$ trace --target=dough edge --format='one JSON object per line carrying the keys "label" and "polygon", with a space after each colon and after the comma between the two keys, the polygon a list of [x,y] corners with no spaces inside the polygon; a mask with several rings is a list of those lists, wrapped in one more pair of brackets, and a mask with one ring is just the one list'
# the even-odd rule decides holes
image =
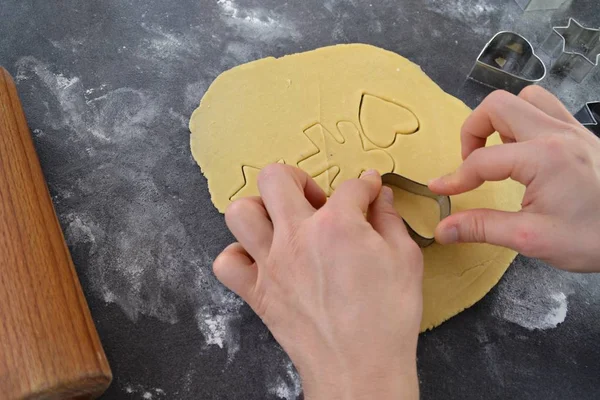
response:
{"label": "dough edge", "polygon": [[[435,328],[478,302],[496,286],[516,256],[517,252],[508,253],[504,254],[507,260],[505,265],[484,268],[480,274],[469,285],[469,295],[461,298],[470,300],[461,304],[463,305],[446,309],[445,316],[436,311],[429,314],[425,320],[425,313],[420,326],[421,333]],[[287,54],[280,57],[266,57],[236,66],[221,73],[209,86],[202,98],[199,105],[192,114],[189,124],[190,131],[194,130],[195,121],[198,116],[200,108],[211,101],[211,89],[221,81],[227,79],[228,75],[234,73],[238,69],[245,69],[259,67],[264,63],[271,63],[284,58],[297,56],[309,52],[320,52],[332,47],[363,47],[388,53],[392,56],[399,56],[397,53],[368,44],[356,43],[349,44],[339,44],[322,47],[293,54]],[[459,103],[466,108],[471,109],[461,100],[444,91],[439,85],[425,74],[419,65],[405,58],[407,64],[429,79],[442,92],[450,99]],[[206,167],[202,161],[202,157],[195,153],[194,138],[193,133],[190,137],[190,146],[193,158],[198,164],[204,177],[209,179],[205,171]],[[211,184],[207,185],[214,205],[214,195]],[[218,207],[219,212],[223,213],[225,210]],[[453,310],[449,314],[447,310]],[[484,285],[478,283],[485,283]]]}

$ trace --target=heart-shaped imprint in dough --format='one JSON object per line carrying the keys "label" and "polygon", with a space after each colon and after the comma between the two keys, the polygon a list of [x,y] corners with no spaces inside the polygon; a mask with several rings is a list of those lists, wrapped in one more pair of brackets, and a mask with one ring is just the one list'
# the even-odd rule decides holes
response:
{"label": "heart-shaped imprint in dough", "polygon": [[386,148],[392,145],[396,139],[397,134],[407,135],[415,133],[419,128],[419,122],[416,116],[408,109],[400,105],[369,94],[363,94],[359,112],[359,119],[365,135],[372,143],[381,148]]}

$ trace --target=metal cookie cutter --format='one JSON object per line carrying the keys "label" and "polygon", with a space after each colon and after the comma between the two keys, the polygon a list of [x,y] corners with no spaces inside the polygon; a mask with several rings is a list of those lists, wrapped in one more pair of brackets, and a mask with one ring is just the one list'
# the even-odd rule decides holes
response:
{"label": "metal cookie cutter", "polygon": [[508,31],[503,31],[498,33],[485,45],[468,77],[473,80],[496,89],[504,89],[515,94],[525,87],[538,82],[546,76],[546,69],[543,63],[535,54],[532,46],[528,40],[516,33]]}
{"label": "metal cookie cutter", "polygon": [[561,5],[567,1],[565,0],[515,0],[518,5],[520,6],[522,10],[527,11],[551,10],[560,8]]}
{"label": "metal cookie cutter", "polygon": [[600,102],[587,102],[574,116],[581,124],[592,132],[597,136],[600,137]]}
{"label": "metal cookie cutter", "polygon": [[592,29],[584,27],[578,22],[572,18],[570,18],[567,26],[563,26],[553,27],[553,31],[545,41],[542,46],[542,50],[554,59],[550,72],[567,75],[579,83],[597,66],[600,61],[600,29]]}
{"label": "metal cookie cutter", "polygon": [[[451,204],[449,196],[438,195],[434,193],[425,185],[416,182],[395,173],[387,173],[382,176],[382,181],[384,185],[393,186],[417,195],[430,198],[434,200],[438,203],[440,211],[440,221],[451,214]],[[435,238],[422,236],[418,233],[404,220],[404,222],[411,237],[420,247],[427,247],[435,242]]]}

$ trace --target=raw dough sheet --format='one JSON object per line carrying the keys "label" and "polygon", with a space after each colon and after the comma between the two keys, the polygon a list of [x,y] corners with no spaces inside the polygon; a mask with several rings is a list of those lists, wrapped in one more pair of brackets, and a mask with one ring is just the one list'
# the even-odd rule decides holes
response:
{"label": "raw dough sheet", "polygon": [[[471,110],[459,100],[445,93],[415,64],[397,54],[368,45],[352,44],[327,47],[278,59],[267,58],[236,67],[223,73],[213,82],[190,121],[192,153],[208,181],[213,203],[222,213],[232,200],[251,195],[257,195],[256,178],[260,168],[270,163],[279,162],[300,167],[314,177],[328,195],[344,180],[358,177],[362,171],[373,167],[382,173],[395,172],[415,181],[425,183],[430,179],[451,172],[461,164],[459,129]],[[496,284],[516,255],[513,251],[489,245],[471,244],[444,246],[435,244],[423,250],[425,258],[423,330],[434,327],[478,301]],[[452,198],[452,212],[483,207],[511,211],[519,211],[523,188],[519,183],[508,181],[488,183],[473,191]],[[437,220],[431,218],[428,203],[404,199],[403,214],[416,230],[432,230]],[[493,136],[488,145],[500,144],[499,137]]]}

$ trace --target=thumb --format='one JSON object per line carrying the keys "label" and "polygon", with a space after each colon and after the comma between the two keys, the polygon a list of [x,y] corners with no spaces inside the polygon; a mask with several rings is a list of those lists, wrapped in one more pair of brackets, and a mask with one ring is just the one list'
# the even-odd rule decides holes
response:
{"label": "thumb", "polygon": [[257,266],[243,247],[238,243],[233,243],[223,250],[223,252],[217,257],[213,263],[213,271],[218,280],[222,283],[229,289],[238,295],[252,307],[254,302],[252,297],[253,289],[256,285],[258,273]]}
{"label": "thumb", "polygon": [[378,197],[370,206],[367,215],[368,222],[372,225],[373,229],[379,233],[390,245],[396,247],[410,239],[404,223],[394,207],[394,195],[392,189],[386,186],[383,186]]}
{"label": "thumb", "polygon": [[541,236],[540,227],[545,226],[540,216],[524,212],[509,212],[487,209],[474,209],[453,214],[439,223],[435,232],[436,241],[441,244],[464,243],[485,243],[507,247],[527,255],[531,253],[531,249],[539,248],[539,243]]}
{"label": "thumb", "polygon": [[381,176],[378,171],[373,169],[365,172],[361,175],[359,179],[352,179],[345,181],[339,185],[332,195],[327,203],[328,207],[342,211],[346,213],[356,213],[357,210],[363,215],[367,212],[369,207],[378,196],[382,185]]}

